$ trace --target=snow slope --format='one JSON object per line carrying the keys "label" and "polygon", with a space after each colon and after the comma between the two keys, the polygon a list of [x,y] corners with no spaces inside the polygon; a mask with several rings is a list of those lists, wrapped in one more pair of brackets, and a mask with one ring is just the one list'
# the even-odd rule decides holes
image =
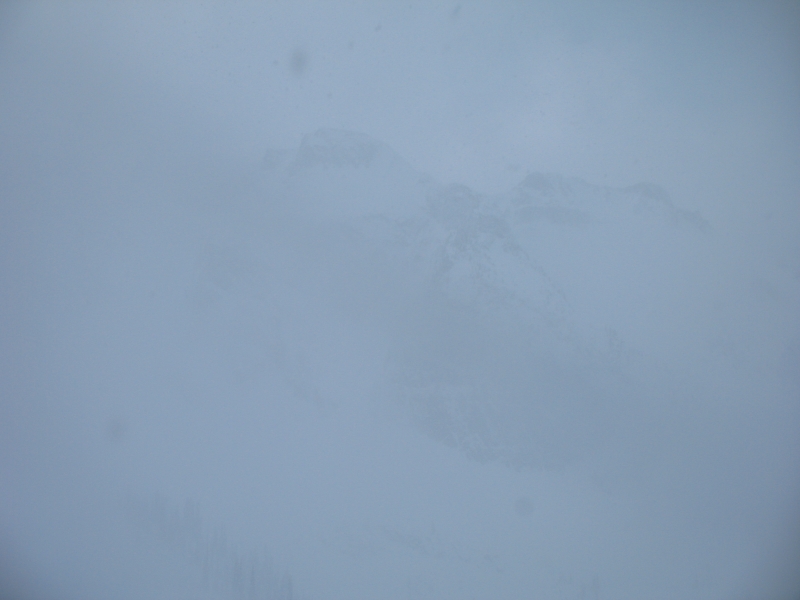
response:
{"label": "snow slope", "polygon": [[[789,316],[799,295],[797,281],[773,269],[762,292],[720,265],[713,227],[699,215],[679,209],[657,186],[606,188],[552,174],[531,174],[506,194],[488,195],[419,174],[385,145],[362,134],[323,129],[306,137],[297,151],[271,151],[263,168],[240,180],[198,187],[189,200],[137,197],[125,217],[103,223],[110,235],[84,242],[105,249],[80,259],[70,277],[93,278],[76,292],[64,283],[52,309],[74,317],[52,319],[47,341],[55,350],[40,396],[18,406],[19,424],[4,443],[18,454],[3,463],[2,536],[65,597],[98,598],[616,598],[729,598],[763,588],[777,556],[795,556],[786,524],[797,488],[791,475],[795,445],[797,379],[785,365],[796,355],[797,319]],[[92,206],[68,214],[58,226],[79,229]]]}

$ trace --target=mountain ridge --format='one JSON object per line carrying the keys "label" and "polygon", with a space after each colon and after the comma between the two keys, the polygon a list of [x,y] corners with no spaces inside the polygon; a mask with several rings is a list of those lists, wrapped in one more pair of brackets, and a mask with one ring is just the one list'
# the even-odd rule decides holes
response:
{"label": "mountain ridge", "polygon": [[[593,264],[610,278],[621,276],[613,262],[628,245],[638,253],[625,258],[645,266],[650,251],[662,254],[684,238],[681,229],[704,238],[707,227],[702,217],[675,207],[662,187],[642,183],[622,188],[595,186],[582,179],[532,171],[507,193],[483,194],[461,184],[443,184],[410,168],[390,147],[362,133],[323,129],[308,135],[278,176],[285,180],[287,201],[302,204],[310,217],[346,234],[332,234],[339,241],[323,254],[336,257],[347,246],[344,269],[370,255],[371,273],[385,272],[403,264],[399,282],[381,283],[384,278],[355,279],[360,290],[373,298],[385,298],[399,292],[404,298],[393,314],[403,323],[392,335],[390,365],[396,402],[405,407],[409,419],[428,435],[479,460],[497,460],[519,467],[561,468],[608,442],[608,434],[596,424],[615,421],[614,414],[627,410],[620,399],[634,397],[626,363],[637,355],[615,323],[596,322],[582,312],[582,295],[590,297],[595,280],[581,283],[581,271],[554,259],[556,250],[581,265]],[[641,285],[624,273],[620,289],[632,288],[632,298],[621,303],[629,312],[641,312],[636,295]],[[650,248],[653,239],[668,240],[662,248]],[[368,292],[374,285],[395,291]],[[338,296],[347,304],[347,287]],[[570,279],[571,290],[561,283]]]}

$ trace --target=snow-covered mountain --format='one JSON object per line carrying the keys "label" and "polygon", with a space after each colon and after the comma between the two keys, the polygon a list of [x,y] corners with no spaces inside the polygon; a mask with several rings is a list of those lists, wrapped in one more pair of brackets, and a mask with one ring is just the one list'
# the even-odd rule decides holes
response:
{"label": "snow-covered mountain", "polygon": [[[181,352],[186,365],[173,366],[198,389],[218,390],[203,401],[237,438],[236,455],[244,455],[241,478],[255,470],[271,478],[254,484],[260,502],[233,497],[224,513],[238,515],[230,530],[246,531],[251,520],[283,561],[267,578],[275,589],[284,568],[291,573],[298,595],[344,597],[352,592],[355,578],[366,596],[405,596],[406,580],[420,597],[515,596],[533,580],[551,596],[610,595],[632,598],[647,592],[656,576],[666,588],[688,589],[690,578],[713,579],[699,554],[678,553],[681,543],[668,541],[674,527],[705,527],[711,507],[686,501],[687,510],[660,504],[682,480],[680,461],[701,442],[684,439],[703,418],[729,401],[718,389],[730,371],[698,373],[692,369],[709,355],[718,296],[713,294],[713,229],[699,214],[677,208],[664,191],[650,184],[614,189],[552,174],[531,173],[505,194],[486,194],[417,173],[391,149],[363,134],[325,130],[306,136],[298,150],[269,151],[262,169],[206,221],[204,243],[186,287],[194,351]],[[640,588],[618,569],[633,562],[644,573]],[[201,462],[213,463],[213,446],[199,448]],[[592,542],[612,551],[601,561],[590,548]],[[263,518],[261,501],[280,521]],[[574,519],[584,519],[585,535],[575,530]],[[232,571],[228,554],[219,573]],[[713,554],[714,542],[695,546]],[[311,560],[291,560],[298,552]]]}
{"label": "snow-covered mountain", "polygon": [[[360,305],[359,295],[372,299],[361,308],[379,321],[394,323],[385,329],[386,359],[393,387],[380,392],[405,407],[411,420],[437,440],[460,448],[474,458],[530,467],[561,467],[610,442],[618,416],[636,396],[627,360],[641,350],[627,340],[624,326],[654,307],[650,296],[667,297],[675,281],[670,269],[681,268],[687,241],[693,249],[705,239],[709,226],[699,214],[676,208],[662,189],[646,183],[616,190],[553,174],[532,173],[506,194],[485,195],[458,184],[442,184],[415,172],[388,147],[362,134],[322,129],[304,139],[295,157],[268,171],[286,202],[298,208],[298,218],[318,223],[329,273],[346,274],[349,283],[333,282],[340,307]],[[596,313],[610,297],[613,305],[603,314]],[[616,299],[608,287],[622,291]]]}
{"label": "snow-covered mountain", "polygon": [[[77,597],[325,599],[364,598],[517,598],[535,594],[557,598],[730,597],[737,587],[730,565],[751,565],[764,537],[736,529],[743,512],[755,524],[778,512],[784,470],[760,468],[791,453],[795,419],[785,398],[797,393],[795,329],[784,326],[800,292],[777,271],[761,270],[758,289],[745,287],[725,270],[714,228],[651,184],[614,189],[552,174],[531,173],[505,193],[487,194],[418,173],[391,149],[363,134],[323,130],[307,136],[298,149],[269,151],[262,167],[232,181],[207,178],[184,194],[134,194],[119,212],[99,213],[92,204],[63,212],[49,237],[84,232],[60,243],[73,255],[55,284],[50,263],[38,267],[59,293],[46,341],[58,352],[42,394],[17,404],[26,426],[6,433],[20,451],[20,467],[4,472],[9,533],[39,572],[50,573]],[[59,448],[59,457],[41,455],[41,447]],[[720,512],[719,493],[729,495]]]}
{"label": "snow-covered mountain", "polygon": [[[640,251],[652,244],[652,233],[678,238],[688,230],[700,237],[710,226],[698,213],[676,208],[662,189],[647,183],[619,189],[592,185],[581,180],[552,174],[532,173],[506,194],[485,195],[458,184],[443,185],[415,171],[391,149],[363,134],[325,129],[305,137],[293,158],[288,151],[268,151],[268,179],[281,181],[277,196],[305,219],[339,226],[390,253],[413,261],[415,274],[455,302],[503,313],[515,306],[522,321],[567,325],[570,302],[559,281],[570,276],[569,268],[551,261],[554,252],[586,260],[583,246],[572,252],[540,245],[549,235],[576,236],[597,240],[599,231],[610,244],[621,226],[627,229],[621,237],[642,245]],[[603,270],[619,273],[618,265],[609,260]]]}

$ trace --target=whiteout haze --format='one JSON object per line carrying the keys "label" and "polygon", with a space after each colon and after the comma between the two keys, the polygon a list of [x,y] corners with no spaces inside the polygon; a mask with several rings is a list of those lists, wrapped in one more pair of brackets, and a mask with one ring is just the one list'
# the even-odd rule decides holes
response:
{"label": "whiteout haze", "polygon": [[466,598],[663,599],[797,598],[800,585],[800,249],[797,244],[800,122],[799,12],[793,4],[603,7],[586,4],[314,3],[258,4],[4,4],[0,18],[0,597],[27,599],[461,599]]}

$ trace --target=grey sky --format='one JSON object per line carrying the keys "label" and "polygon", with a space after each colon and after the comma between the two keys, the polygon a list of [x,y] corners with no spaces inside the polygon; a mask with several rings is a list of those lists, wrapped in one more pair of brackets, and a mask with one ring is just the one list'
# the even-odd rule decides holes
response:
{"label": "grey sky", "polygon": [[[187,151],[213,153],[215,161],[258,161],[266,146],[295,147],[304,134],[322,125],[364,131],[391,145],[415,167],[445,181],[456,181],[490,192],[509,188],[528,169],[561,172],[611,186],[657,180],[687,207],[700,209],[714,221],[731,220],[764,242],[798,250],[791,230],[775,224],[799,219],[793,195],[797,187],[800,86],[799,10],[794,3],[637,4],[623,3],[332,3],[273,2],[259,3],[11,4],[4,8],[3,64],[7,121],[4,136],[14,148],[25,148],[33,137],[26,128],[52,130],[56,122],[80,123],[80,137],[68,141],[126,155],[128,160],[180,161]],[[292,57],[306,57],[302,71],[292,70]],[[778,232],[760,227],[764,217],[771,219]]]}
{"label": "grey sky", "polygon": [[[156,111],[176,126],[215,137],[220,151],[257,159],[266,144],[294,147],[304,133],[321,125],[366,130],[396,148],[418,168],[483,189],[507,184],[509,164],[558,171],[619,185],[644,180],[676,182],[735,174],[744,162],[754,168],[758,156],[784,156],[798,136],[798,41],[794,33],[800,18],[795,4],[633,5],[629,4],[445,3],[274,3],[262,4],[68,4],[5,8],[5,54],[25,54],[4,66],[21,76],[21,92],[81,93],[84,102],[96,101],[109,111],[132,112],[131,125],[142,111]],[[309,58],[301,73],[291,70],[291,58],[299,50]],[[124,110],[126,98],[140,111]],[[776,161],[760,159],[764,167]]]}
{"label": "grey sky", "polygon": [[522,597],[534,581],[545,598],[723,597],[796,592],[790,562],[800,554],[800,462],[800,235],[800,6],[795,2],[275,2],[3,3],[0,7],[0,593],[15,586],[32,596],[242,598],[242,563],[264,578],[265,598],[401,598]]}

